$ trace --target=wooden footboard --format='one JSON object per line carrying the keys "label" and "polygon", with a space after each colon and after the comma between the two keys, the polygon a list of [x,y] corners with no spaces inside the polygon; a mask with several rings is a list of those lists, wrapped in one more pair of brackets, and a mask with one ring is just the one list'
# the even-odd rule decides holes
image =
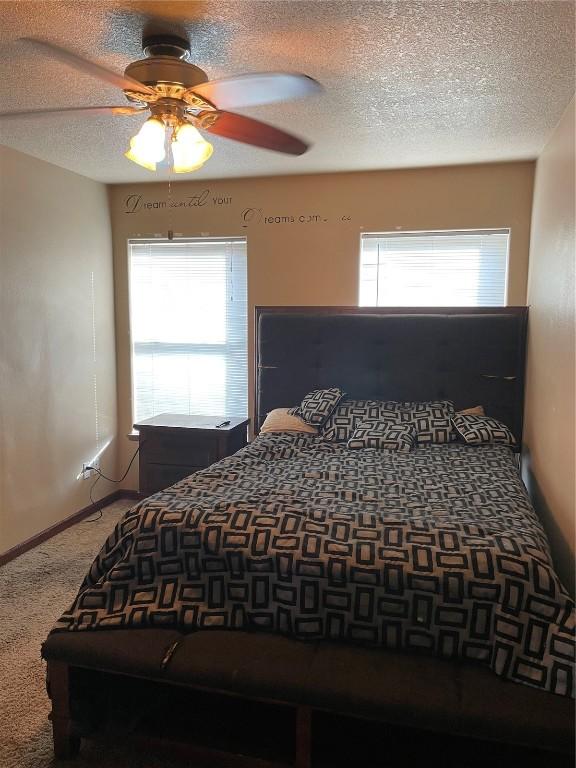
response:
{"label": "wooden footboard", "polygon": [[[124,712],[131,716],[143,701],[151,701],[161,713],[173,706],[169,727],[154,742],[205,763],[255,768],[311,768],[313,754],[335,742],[330,735],[325,743],[326,718],[338,718],[345,723],[373,721],[385,727],[411,729],[408,735],[418,733],[515,745],[519,750],[539,750],[548,765],[555,754],[571,755],[574,748],[574,700],[502,680],[481,665],[330,643],[304,643],[280,636],[262,633],[201,631],[185,635],[175,630],[130,630],[52,634],[43,646],[43,656],[47,660],[55,755],[61,758],[73,757],[79,749],[81,735],[89,733],[105,711],[117,727]],[[143,706],[142,737],[131,731],[138,741],[150,745],[152,728],[157,724],[156,712]],[[223,731],[205,732],[215,710],[222,725],[229,722],[237,729],[229,739]],[[340,733],[345,746],[347,724]],[[342,727],[329,724],[329,734]],[[208,746],[193,746],[195,738]],[[190,711],[196,712],[191,728]],[[263,757],[246,757],[254,752]]]}
{"label": "wooden footboard", "polygon": [[[228,752],[222,750],[166,739],[160,739],[150,735],[140,739],[147,746],[158,746],[176,755],[181,755],[202,763],[202,761],[240,768],[311,768],[311,718],[312,712],[310,706],[296,706],[295,711],[294,761],[290,763],[272,761]],[[48,661],[47,672],[48,690],[52,705],[50,717],[52,724],[54,753],[57,759],[72,759],[78,755],[81,745],[81,738],[78,724],[73,721],[71,704],[72,700],[71,679],[75,668],[61,661]]]}
{"label": "wooden footboard", "polygon": [[69,665],[60,661],[49,661],[47,671],[48,689],[52,704],[51,720],[52,724],[54,751],[56,757],[62,759],[72,758],[78,754],[80,746],[80,737],[76,730],[71,716],[70,685]]}

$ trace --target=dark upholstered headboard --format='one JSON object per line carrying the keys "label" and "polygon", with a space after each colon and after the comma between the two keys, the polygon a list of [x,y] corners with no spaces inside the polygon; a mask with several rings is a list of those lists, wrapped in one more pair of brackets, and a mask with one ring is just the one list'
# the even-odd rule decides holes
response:
{"label": "dark upholstered headboard", "polygon": [[267,413],[274,408],[297,405],[306,393],[314,389],[338,386],[351,397],[398,400],[452,399],[458,409],[482,404],[486,412],[508,424],[520,443],[522,437],[527,307],[483,308],[382,308],[333,307],[256,307],[256,325],[255,432],[259,429]]}

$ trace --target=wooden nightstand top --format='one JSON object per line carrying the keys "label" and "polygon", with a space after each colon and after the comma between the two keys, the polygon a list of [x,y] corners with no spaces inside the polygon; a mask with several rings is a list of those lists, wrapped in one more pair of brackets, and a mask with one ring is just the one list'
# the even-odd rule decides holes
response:
{"label": "wooden nightstand top", "polygon": [[[243,425],[248,425],[250,421],[248,418],[243,419],[224,416],[190,415],[163,413],[134,424],[134,429],[138,430],[150,427],[162,429],[179,429],[196,430],[204,432],[227,433]],[[225,421],[229,421],[228,425],[221,427],[215,426]]]}

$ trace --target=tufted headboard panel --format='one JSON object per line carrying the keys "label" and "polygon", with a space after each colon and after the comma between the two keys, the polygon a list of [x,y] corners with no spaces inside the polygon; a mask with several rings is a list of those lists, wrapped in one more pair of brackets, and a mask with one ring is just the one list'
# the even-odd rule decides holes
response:
{"label": "tufted headboard panel", "polygon": [[258,432],[267,412],[274,408],[297,405],[305,394],[313,389],[340,386],[350,397],[398,400],[452,399],[458,409],[483,404],[487,413],[505,422],[512,429],[520,444],[522,436],[527,307],[483,308],[376,308],[337,307],[256,307],[256,378],[255,427]]}

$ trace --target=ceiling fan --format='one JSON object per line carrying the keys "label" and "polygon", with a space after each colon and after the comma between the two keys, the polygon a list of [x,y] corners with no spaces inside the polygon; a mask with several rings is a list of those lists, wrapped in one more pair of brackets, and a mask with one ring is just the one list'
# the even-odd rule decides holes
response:
{"label": "ceiling fan", "polygon": [[199,130],[251,145],[293,155],[302,155],[308,148],[308,144],[299,138],[262,122],[227,110],[305,97],[320,92],[321,86],[315,79],[299,73],[277,72],[246,74],[210,81],[206,73],[189,61],[190,47],[186,38],[172,34],[152,34],[143,37],[143,51],[146,58],[130,63],[122,75],[48,42],[32,38],[19,38],[38,50],[68,65],[119,87],[133,105],[47,109],[0,113],[0,118],[38,117],[49,114],[107,114],[122,115],[151,114],[131,142],[125,156],[152,171],[171,153],[173,170],[179,174],[199,169],[212,154],[212,145],[203,138]]}

